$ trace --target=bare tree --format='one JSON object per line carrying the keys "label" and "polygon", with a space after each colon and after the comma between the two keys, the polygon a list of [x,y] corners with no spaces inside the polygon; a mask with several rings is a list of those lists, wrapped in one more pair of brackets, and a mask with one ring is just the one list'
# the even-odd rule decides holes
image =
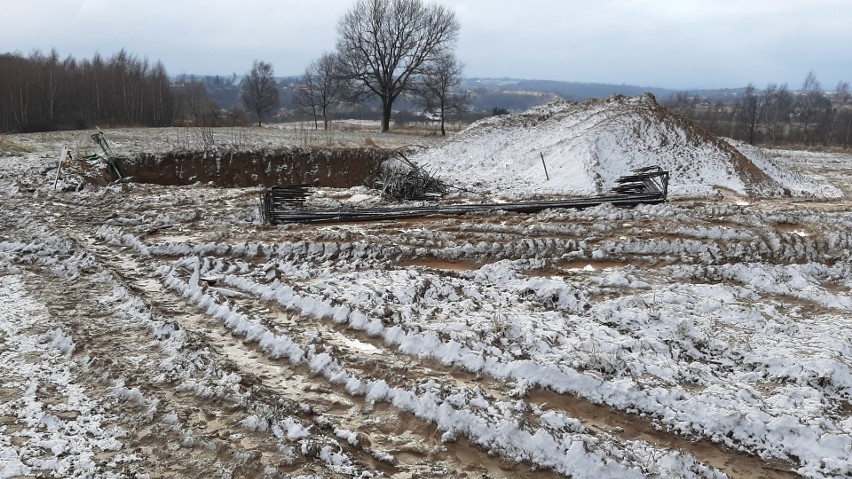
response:
{"label": "bare tree", "polygon": [[316,130],[318,127],[318,116],[322,116],[325,130],[329,128],[330,118],[330,110],[334,105],[339,103],[347,96],[349,89],[349,83],[341,72],[341,64],[337,55],[332,53],[325,53],[320,58],[309,65],[304,73],[301,84],[295,89],[293,97],[294,103],[305,108],[313,117]]}
{"label": "bare tree", "polygon": [[693,110],[697,101],[697,97],[686,91],[680,91],[671,95],[666,102],[666,107],[682,113],[689,112]]}
{"label": "bare tree", "polygon": [[744,97],[742,105],[743,117],[743,121],[745,125],[749,143],[753,145],[755,142],[755,132],[760,119],[760,101],[753,84],[749,83],[746,88],[744,93]]}
{"label": "bare tree", "polygon": [[242,81],[241,90],[241,97],[244,104],[248,110],[255,114],[258,120],[258,126],[261,126],[263,120],[266,115],[276,110],[279,105],[279,94],[273,71],[272,65],[259,60],[255,60],[252,68]]}
{"label": "bare tree", "polygon": [[850,97],[849,86],[848,82],[843,81],[839,81],[833,96],[832,115],[830,128],[828,133],[827,146],[831,146],[835,136],[835,132],[840,133],[838,123],[844,113],[844,107]]}
{"label": "bare tree", "polygon": [[822,87],[812,70],[807,75],[803,85],[801,94],[799,98],[799,116],[802,126],[803,140],[806,145],[812,143],[812,133],[814,124],[817,120],[819,101],[822,97]]}
{"label": "bare tree", "polygon": [[206,87],[203,83],[196,81],[183,82],[175,88],[175,95],[181,118],[189,124],[195,126],[215,126],[217,118],[217,114],[218,106],[210,97]]}
{"label": "bare tree", "polygon": [[150,64],[146,59],[140,59],[122,50],[105,62],[98,54],[91,60],[77,61],[70,57],[60,62],[58,52],[52,50],[48,55],[35,51],[28,58],[18,54],[0,54],[0,131],[37,131],[61,128],[87,128],[90,124],[135,125],[161,126],[171,124],[174,113],[173,97],[168,76],[161,63]]}
{"label": "bare tree", "polygon": [[852,98],[852,94],[850,94],[850,87],[848,82],[844,81],[839,81],[834,93],[835,101],[838,106],[843,106],[850,101],[850,98]]}
{"label": "bare tree", "polygon": [[466,94],[456,90],[460,84],[463,65],[459,63],[452,53],[447,52],[439,56],[426,66],[426,72],[422,75],[419,90],[419,95],[422,99],[424,105],[427,110],[437,112],[440,118],[440,128],[442,136],[446,136],[445,121],[449,114],[459,113],[465,110],[470,101]]}
{"label": "bare tree", "polygon": [[785,131],[789,129],[789,125],[791,117],[791,111],[793,104],[793,98],[786,83],[780,85],[772,84],[768,85],[763,96],[765,122],[769,139],[774,144],[778,144],[782,136],[786,136]]}
{"label": "bare tree", "polygon": [[850,135],[852,135],[852,111],[846,107],[852,97],[849,90],[849,83],[844,81],[838,82],[835,98],[837,105],[837,111],[846,118],[846,131],[844,143],[844,146],[848,148],[850,144]]}
{"label": "bare tree", "polygon": [[311,115],[314,123],[315,129],[318,129],[318,115],[319,101],[317,93],[318,83],[312,63],[304,72],[301,83],[297,85],[293,92],[292,102],[297,106],[301,107],[304,111]]}
{"label": "bare tree", "polygon": [[392,106],[400,94],[409,89],[417,75],[424,73],[423,68],[428,62],[451,49],[457,38],[460,27],[453,11],[435,4],[424,4],[422,0],[356,0],[356,5],[339,20],[337,49],[347,76],[361,85],[366,94],[380,97],[382,108],[382,132],[389,131]]}

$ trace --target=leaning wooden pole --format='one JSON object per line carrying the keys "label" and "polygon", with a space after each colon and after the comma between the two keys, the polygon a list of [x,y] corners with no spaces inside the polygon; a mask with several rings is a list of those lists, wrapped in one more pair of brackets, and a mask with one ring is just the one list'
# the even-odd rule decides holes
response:
{"label": "leaning wooden pole", "polygon": [[58,183],[58,179],[59,179],[63,163],[67,157],[68,153],[68,148],[63,147],[61,151],[57,168],[57,171],[54,184],[54,190],[56,190]]}

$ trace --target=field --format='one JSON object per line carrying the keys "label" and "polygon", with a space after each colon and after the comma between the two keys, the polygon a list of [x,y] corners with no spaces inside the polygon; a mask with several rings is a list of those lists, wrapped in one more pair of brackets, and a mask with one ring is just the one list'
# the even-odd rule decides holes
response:
{"label": "field", "polygon": [[[452,217],[362,223],[268,226],[258,220],[259,188],[224,188],[202,182],[183,187],[121,182],[61,192],[53,189],[59,147],[86,154],[89,131],[8,136],[0,146],[0,477],[595,477],[836,477],[852,475],[852,188],[852,154],[763,150],[776,165],[834,193],[829,195],[759,196],[719,187],[691,196],[682,191],[663,205]],[[175,129],[107,131],[122,154],[205,147],[362,146],[442,145],[438,137],[346,132]],[[380,201],[372,190],[319,188],[311,200],[322,206]]]}

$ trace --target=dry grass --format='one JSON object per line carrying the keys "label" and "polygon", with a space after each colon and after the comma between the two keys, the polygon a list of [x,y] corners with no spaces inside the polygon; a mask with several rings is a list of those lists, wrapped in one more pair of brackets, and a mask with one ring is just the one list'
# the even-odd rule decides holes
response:
{"label": "dry grass", "polygon": [[818,145],[807,145],[803,143],[792,143],[788,144],[781,144],[777,145],[767,144],[758,144],[761,148],[770,149],[787,150],[802,151],[824,153],[849,153],[852,149],[851,148],[838,145],[832,146]]}
{"label": "dry grass", "polygon": [[22,146],[14,142],[4,135],[0,135],[0,156],[9,155],[29,153],[35,151],[29,147]]}

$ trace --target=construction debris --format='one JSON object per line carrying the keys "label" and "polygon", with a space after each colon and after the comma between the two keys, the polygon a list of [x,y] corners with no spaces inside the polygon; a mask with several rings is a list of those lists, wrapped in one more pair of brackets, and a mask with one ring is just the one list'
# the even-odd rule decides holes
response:
{"label": "construction debris", "polygon": [[53,187],[54,190],[63,191],[80,191],[88,184],[93,184],[104,185],[108,183],[107,177],[111,168],[107,162],[98,155],[92,155],[80,157],[74,157],[67,148],[62,148],[56,168]]}
{"label": "construction debris", "polygon": [[523,213],[535,213],[546,209],[561,208],[581,209],[606,203],[618,206],[634,206],[640,204],[653,204],[665,202],[667,197],[669,173],[656,166],[638,169],[632,174],[618,180],[619,184],[613,195],[557,200],[480,204],[458,204],[381,208],[372,208],[337,210],[312,210],[301,207],[290,208],[288,203],[276,198],[282,188],[274,188],[266,189],[261,198],[261,210],[263,221],[268,224],[350,221],[378,221],[437,215],[441,216],[504,211]]}
{"label": "construction debris", "polygon": [[105,163],[109,165],[118,177],[118,179],[124,178],[123,170],[120,159],[114,155],[107,141],[103,132],[98,128],[98,132],[91,135],[91,139],[100,146],[106,156]]}
{"label": "construction debris", "polygon": [[655,165],[634,170],[634,174],[621,177],[617,180],[618,186],[613,188],[613,192],[624,194],[653,194],[657,192],[662,192],[663,196],[667,196],[668,172],[664,171],[658,166]]}
{"label": "construction debris", "polygon": [[384,169],[382,178],[376,184],[381,189],[382,198],[396,201],[409,200],[437,200],[448,193],[448,185],[426,170],[411,161],[398,149],[395,153],[401,161],[388,161]]}
{"label": "construction debris", "polygon": [[289,210],[296,208],[303,208],[306,200],[310,193],[307,185],[292,185],[267,188],[261,198],[261,215],[266,223],[270,223],[270,218],[273,218],[276,211]]}
{"label": "construction debris", "polygon": [[112,180],[125,178],[124,170],[121,159],[114,155],[102,131],[98,129],[97,133],[90,135],[92,140],[99,145],[105,156],[94,154],[74,157],[68,148],[63,147],[60,152],[54,180],[54,190],[69,191],[79,191],[87,184],[105,184]]}

